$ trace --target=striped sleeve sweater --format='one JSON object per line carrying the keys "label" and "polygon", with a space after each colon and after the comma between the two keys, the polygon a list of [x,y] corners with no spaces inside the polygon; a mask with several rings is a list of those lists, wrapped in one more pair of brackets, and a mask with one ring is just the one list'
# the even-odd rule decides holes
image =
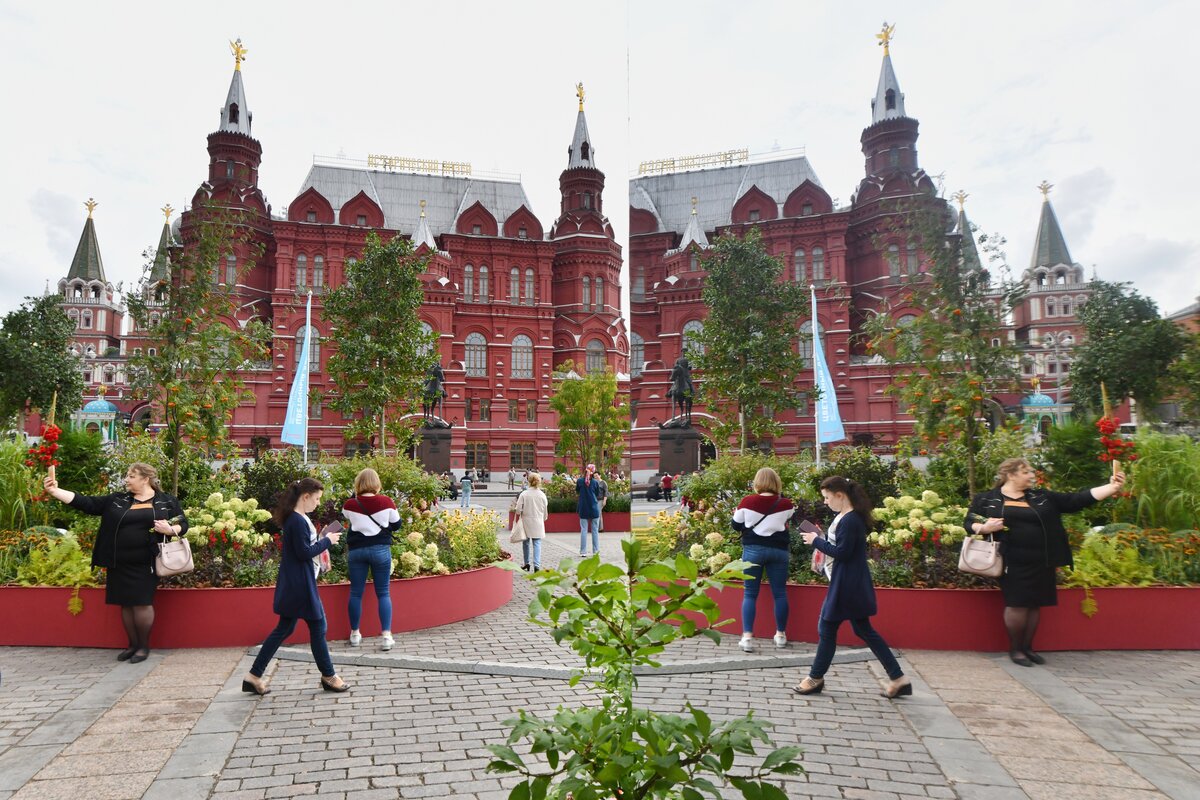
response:
{"label": "striped sleeve sweater", "polygon": [[393,532],[400,528],[400,517],[394,502],[388,497],[381,495],[354,496],[344,504],[343,511],[349,530],[347,537],[347,548],[352,549],[378,544],[391,544]]}
{"label": "striped sleeve sweater", "polygon": [[764,495],[756,494],[745,497],[739,504],[733,516],[732,527],[741,534],[743,546],[752,544],[770,546],[786,550],[789,546],[788,522],[795,510],[790,500],[774,495]]}

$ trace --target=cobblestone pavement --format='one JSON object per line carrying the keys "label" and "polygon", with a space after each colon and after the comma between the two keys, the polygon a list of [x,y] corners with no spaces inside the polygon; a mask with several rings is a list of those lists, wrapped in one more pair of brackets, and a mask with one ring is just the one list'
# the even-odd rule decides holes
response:
{"label": "cobblestone pavement", "polygon": [[[324,798],[505,797],[512,780],[485,773],[487,745],[504,740],[504,721],[522,707],[538,714],[590,701],[586,683],[571,688],[564,677],[580,660],[524,618],[532,587],[518,577],[512,603],[481,618],[434,630],[398,635],[396,649],[382,655],[370,638],[359,649],[332,641],[335,664],[354,690],[341,696],[322,692],[307,647],[285,648],[270,675],[273,693],[258,699],[239,690],[251,657],[237,649],[157,652],[140,665],[118,664],[109,650],[0,648],[0,800],[11,798],[268,798],[312,795]],[[901,660],[916,686],[914,697],[894,702],[878,697],[879,666],[863,651],[841,650],[822,695],[802,698],[789,691],[812,656],[812,645],[796,644],[778,654],[767,640],[756,654],[742,654],[731,635],[719,645],[695,639],[663,654],[674,673],[642,676],[637,701],[658,710],[680,711],[689,699],[720,720],[752,710],[773,723],[776,743],[802,746],[806,774],[784,784],[789,797],[884,799],[960,798],[964,800],[1200,798],[1200,660],[1192,653],[1049,653],[1046,667],[1023,669],[992,653],[906,652]],[[579,554],[577,534],[553,534],[544,542],[544,564]],[[620,534],[606,533],[600,551],[605,560],[620,560]]]}

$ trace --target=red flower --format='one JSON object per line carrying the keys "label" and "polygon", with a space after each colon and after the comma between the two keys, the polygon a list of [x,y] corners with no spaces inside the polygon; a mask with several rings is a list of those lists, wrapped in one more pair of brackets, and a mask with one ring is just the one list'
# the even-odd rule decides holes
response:
{"label": "red flower", "polygon": [[913,548],[913,544],[911,540],[904,542],[904,549],[906,550],[910,550]]}

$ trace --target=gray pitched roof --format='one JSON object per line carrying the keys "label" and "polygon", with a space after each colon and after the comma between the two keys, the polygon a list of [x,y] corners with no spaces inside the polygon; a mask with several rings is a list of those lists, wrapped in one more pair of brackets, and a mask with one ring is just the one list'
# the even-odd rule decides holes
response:
{"label": "gray pitched roof", "polygon": [[960,208],[960,210],[954,232],[962,237],[961,242],[961,252],[964,269],[976,269],[982,266],[972,228],[964,209]]}
{"label": "gray pitched roof", "polygon": [[568,169],[586,167],[596,169],[595,156],[595,151],[591,144],[584,111],[580,108],[577,115],[577,119],[572,142],[569,148],[569,158]]}
{"label": "gray pitched roof", "polygon": [[[872,122],[877,123],[886,119],[906,117],[903,94],[900,90],[899,84],[892,66],[890,55],[884,54],[876,95],[872,102]],[[890,110],[887,106],[887,93],[890,89],[893,93],[893,106]]]}
{"label": "gray pitched roof", "polygon": [[164,223],[148,280],[153,284],[161,280],[170,280],[170,258],[169,249],[173,242],[170,223]]}
{"label": "gray pitched roof", "polygon": [[86,220],[67,278],[68,280],[81,279],[88,281],[96,280],[106,282],[104,270],[93,219],[89,216]]}
{"label": "gray pitched roof", "polygon": [[1061,264],[1073,264],[1063,235],[1050,201],[1046,197],[1043,204],[1030,267],[1049,267]]}
{"label": "gray pitched roof", "polygon": [[[247,136],[251,135],[252,116],[247,103],[240,70],[235,70],[231,82],[226,101],[220,112],[220,131],[241,133]],[[231,121],[230,106],[237,104],[237,121]]]}
{"label": "gray pitched roof", "polygon": [[660,222],[660,229],[683,233],[691,222],[692,198],[697,197],[697,223],[701,231],[709,231],[732,223],[731,211],[736,201],[755,185],[778,203],[778,214],[782,216],[782,207],[789,195],[807,180],[819,186],[820,182],[806,157],[802,155],[783,159],[686,172],[641,176],[630,180],[630,203],[632,207],[650,211]]}
{"label": "gray pitched roof", "polygon": [[330,202],[336,216],[343,205],[362,191],[384,211],[384,227],[410,235],[416,232],[420,221],[420,200],[426,200],[426,222],[432,235],[437,236],[454,231],[456,221],[460,214],[478,202],[492,214],[501,228],[508,217],[523,205],[533,211],[521,183],[512,181],[373,170],[317,162],[312,167],[297,195],[312,187]]}

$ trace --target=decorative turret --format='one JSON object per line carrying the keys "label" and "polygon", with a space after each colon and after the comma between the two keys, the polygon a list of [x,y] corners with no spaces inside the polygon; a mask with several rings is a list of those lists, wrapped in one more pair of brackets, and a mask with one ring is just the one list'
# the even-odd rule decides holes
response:
{"label": "decorative turret", "polygon": [[242,46],[240,38],[229,43],[235,59],[235,69],[231,82],[226,101],[220,112],[220,125],[218,130],[227,132],[240,133],[250,136],[253,116],[248,107],[242,80],[241,65],[248,50]]}
{"label": "decorative turret", "polygon": [[569,156],[568,169],[584,167],[595,168],[594,151],[591,144],[584,112],[584,100],[585,94],[582,83],[577,83],[576,92],[579,99],[578,113],[574,135],[568,150]]}
{"label": "decorative turret", "polygon": [[167,204],[161,209],[165,218],[158,245],[155,252],[155,256],[147,282],[152,285],[162,282],[170,282],[170,251],[173,241],[170,224],[171,216],[174,210],[171,205]]}
{"label": "decorative turret", "polygon": [[430,251],[435,253],[438,252],[438,247],[434,236],[426,218],[426,200],[422,199],[420,202],[420,214],[417,228],[412,235],[411,240],[414,250],[419,249],[423,244]]}
{"label": "decorative turret", "polygon": [[585,94],[583,84],[579,83],[575,86],[579,104],[574,134],[568,150],[568,166],[560,175],[561,204],[559,217],[551,237],[572,234],[588,225],[588,219],[600,229],[591,232],[604,232],[611,235],[611,228],[603,214],[602,192],[604,187],[604,174],[595,166],[595,151],[591,143],[583,107]]}
{"label": "decorative turret", "polygon": [[694,195],[691,199],[692,205],[691,215],[683,233],[678,247],[665,253],[668,257],[684,251],[693,245],[702,250],[709,250],[711,246],[708,241],[705,233],[699,222],[697,211],[698,199]]}
{"label": "decorative turret", "polygon": [[213,201],[228,207],[247,207],[266,213],[266,205],[257,186],[258,172],[262,154],[261,144],[251,136],[252,115],[247,106],[241,66],[246,57],[247,50],[238,39],[229,44],[235,60],[235,67],[225,103],[220,112],[219,128],[208,136],[208,151],[210,156],[209,175],[192,205]]}
{"label": "decorative turret", "polygon": [[972,228],[965,212],[965,202],[969,195],[960,189],[951,198],[959,205],[959,212],[953,233],[960,238],[962,266],[965,270],[979,269],[982,265]]}
{"label": "decorative turret", "polygon": [[904,96],[900,89],[890,58],[890,43],[895,27],[885,22],[882,31],[876,35],[884,50],[884,55],[875,99],[872,100],[873,124],[888,119],[905,117]]}
{"label": "decorative turret", "polygon": [[84,204],[88,210],[88,214],[66,281],[80,280],[90,282],[96,281],[107,284],[93,218],[93,211],[99,204],[90,197]]}

